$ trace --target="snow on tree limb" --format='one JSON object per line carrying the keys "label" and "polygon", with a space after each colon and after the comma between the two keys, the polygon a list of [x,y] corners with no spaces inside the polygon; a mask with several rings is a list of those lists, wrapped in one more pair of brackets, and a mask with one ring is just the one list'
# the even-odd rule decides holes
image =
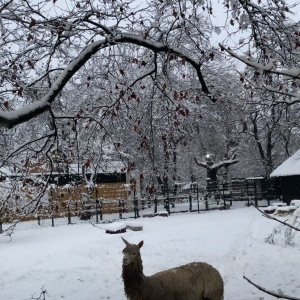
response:
{"label": "snow on tree limb", "polygon": [[282,75],[290,78],[299,79],[300,73],[300,68],[296,68],[296,67],[289,69],[285,69],[279,70],[274,68],[272,61],[271,61],[267,64],[258,63],[258,62],[251,60],[250,59],[250,58],[245,55],[242,56],[235,53],[235,52],[221,44],[219,44],[221,48],[225,50],[226,52],[246,65],[259,71],[260,72],[270,73],[271,74]]}
{"label": "snow on tree limb", "polygon": [[195,157],[194,159],[197,164],[198,165],[206,169],[219,169],[223,167],[232,165],[237,163],[238,161],[239,163],[239,159],[233,159],[220,161],[217,163],[211,164],[213,165],[208,165],[208,164],[203,162],[199,162]]}

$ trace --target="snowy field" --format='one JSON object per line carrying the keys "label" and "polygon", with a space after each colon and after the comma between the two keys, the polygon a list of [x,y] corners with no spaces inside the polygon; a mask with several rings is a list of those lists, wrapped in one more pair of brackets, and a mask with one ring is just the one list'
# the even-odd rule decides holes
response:
{"label": "snowy field", "polygon": [[[105,224],[93,226],[89,223],[83,223],[73,219],[76,224],[67,226],[67,220],[60,220],[53,229],[49,222],[43,221],[41,227],[35,222],[22,223],[14,233],[11,243],[7,236],[0,235],[0,253],[1,261],[0,284],[0,299],[11,300],[26,300],[39,297],[42,287],[47,290],[46,299],[90,300],[100,299],[125,300],[121,275],[122,250],[125,245],[121,239],[121,235],[134,244],[144,239],[144,245],[141,251],[145,274],[150,275],[156,272],[193,261],[204,261],[210,263],[220,271],[225,283],[225,300],[236,300],[275,299],[252,286],[244,279],[243,275],[266,288],[278,293],[283,291],[292,296],[300,298],[300,235],[296,236],[296,246],[287,246],[279,239],[276,245],[267,244],[264,240],[279,223],[266,219],[252,206],[224,211],[219,210],[197,213],[181,213],[173,214],[169,217],[139,218],[136,222],[143,225],[143,231],[136,232],[128,230],[122,234],[105,234]],[[131,223],[136,221],[131,218]]]}

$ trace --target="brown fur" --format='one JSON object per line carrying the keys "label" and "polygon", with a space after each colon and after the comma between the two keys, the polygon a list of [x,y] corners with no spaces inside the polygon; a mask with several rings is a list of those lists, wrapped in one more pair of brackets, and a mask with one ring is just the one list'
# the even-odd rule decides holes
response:
{"label": "brown fur", "polygon": [[143,241],[136,245],[128,243],[124,238],[122,238],[126,245],[123,251],[124,256],[123,259],[122,276],[124,283],[125,294],[129,300],[223,300],[224,285],[223,281],[218,271],[213,267],[207,263],[199,262],[191,263],[178,267],[157,273],[151,276],[145,276],[143,273],[143,267],[140,253],[140,249],[143,245]]}

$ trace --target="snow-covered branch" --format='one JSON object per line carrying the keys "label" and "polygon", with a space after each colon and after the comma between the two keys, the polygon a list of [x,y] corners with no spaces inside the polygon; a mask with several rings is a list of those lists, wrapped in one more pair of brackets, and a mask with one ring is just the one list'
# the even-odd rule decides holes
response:
{"label": "snow-covered branch", "polygon": [[239,163],[239,159],[233,159],[220,161],[211,165],[209,165],[205,162],[199,162],[195,157],[194,159],[197,164],[198,165],[206,169],[210,169],[212,170],[216,169],[217,170],[223,167],[226,167],[237,163],[238,161]]}
{"label": "snow-covered branch", "polygon": [[239,55],[233,51],[229,48],[226,48],[224,45],[220,44],[220,47],[226,51],[230,55],[246,65],[252,68],[257,70],[262,73],[267,73],[286,76],[287,78],[294,79],[299,79],[300,73],[300,68],[294,67],[290,69],[284,69],[280,70],[275,68],[273,62],[271,61],[267,64],[259,63],[250,59],[250,58],[245,55]]}
{"label": "snow-covered branch", "polygon": [[65,69],[57,78],[45,96],[43,96],[40,100],[22,107],[13,111],[4,111],[0,112],[0,126],[10,128],[27,121],[43,113],[49,109],[51,104],[69,81],[84,64],[96,53],[104,48],[119,44],[132,44],[146,48],[153,51],[155,53],[168,53],[186,60],[196,71],[202,90],[211,100],[216,101],[216,99],[211,96],[201,71],[201,64],[194,58],[178,49],[162,43],[144,39],[144,38],[134,34],[122,33],[110,38],[101,39],[100,41],[94,42],[87,46]]}

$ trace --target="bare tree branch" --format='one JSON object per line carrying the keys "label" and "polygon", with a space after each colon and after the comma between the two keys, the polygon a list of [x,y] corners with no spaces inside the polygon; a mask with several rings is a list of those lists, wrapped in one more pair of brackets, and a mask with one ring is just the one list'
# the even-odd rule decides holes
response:
{"label": "bare tree branch", "polygon": [[284,221],[282,221],[270,215],[265,213],[265,212],[260,209],[251,201],[253,205],[257,210],[263,214],[263,216],[267,218],[275,221],[280,223],[297,231],[300,231],[300,229],[291,225]]}
{"label": "bare tree branch", "polygon": [[281,299],[296,300],[300,300],[300,298],[296,298],[294,297],[288,296],[282,293],[279,294],[272,291],[270,291],[264,288],[259,285],[256,284],[249,279],[245,276],[242,277],[249,282],[251,284],[261,291],[276,298]]}

